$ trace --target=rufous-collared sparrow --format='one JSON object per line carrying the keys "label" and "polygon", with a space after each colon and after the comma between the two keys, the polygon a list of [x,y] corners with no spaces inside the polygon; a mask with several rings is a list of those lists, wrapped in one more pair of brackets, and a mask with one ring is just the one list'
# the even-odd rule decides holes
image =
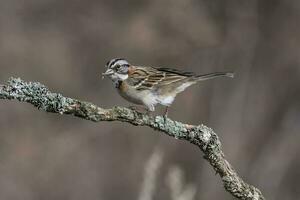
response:
{"label": "rufous-collared sparrow", "polygon": [[102,75],[107,76],[113,81],[120,95],[127,100],[135,104],[144,105],[150,111],[154,111],[157,104],[166,105],[165,116],[167,116],[168,108],[174,100],[177,94],[183,91],[188,87],[198,82],[222,76],[228,77],[232,77],[235,75],[230,72],[218,72],[200,75],[197,75],[191,72],[184,72],[179,70],[168,68],[159,68],[139,66],[132,65],[124,59],[120,58],[115,58],[106,63],[107,70]]}

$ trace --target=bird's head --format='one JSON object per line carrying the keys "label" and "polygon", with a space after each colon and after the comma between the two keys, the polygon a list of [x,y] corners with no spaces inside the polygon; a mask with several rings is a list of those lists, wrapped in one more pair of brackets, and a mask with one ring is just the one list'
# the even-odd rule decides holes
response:
{"label": "bird's head", "polygon": [[106,76],[107,76],[114,82],[123,81],[127,79],[130,65],[125,59],[121,58],[117,58],[109,60],[106,65],[107,70],[103,73],[102,72],[103,77]]}

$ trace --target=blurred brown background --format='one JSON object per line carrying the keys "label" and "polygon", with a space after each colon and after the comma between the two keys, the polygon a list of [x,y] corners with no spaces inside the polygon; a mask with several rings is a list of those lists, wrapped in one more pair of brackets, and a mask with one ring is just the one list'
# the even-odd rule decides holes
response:
{"label": "blurred brown background", "polygon": [[[216,79],[194,86],[178,96],[168,115],[173,119],[192,124],[205,124],[213,128],[219,135],[227,158],[246,181],[260,188],[267,199],[300,199],[300,161],[299,157],[300,123],[300,1],[296,0],[150,0],[146,1],[88,0],[0,0],[0,79],[3,84],[11,76],[44,83],[53,91],[108,107],[115,105],[130,105],[117,94],[110,80],[100,80],[106,61],[115,57],[125,57],[133,64],[169,67],[200,73],[235,70],[235,79]],[[203,158],[199,149],[189,143],[171,138],[145,127],[136,127],[123,123],[95,123],[68,116],[63,116],[41,112],[27,104],[10,101],[0,101],[0,199],[22,200],[41,199],[81,199],[98,200],[133,199],[146,200],[157,199],[184,200],[233,199],[224,189],[219,178]],[[176,194],[176,187],[183,191]],[[161,107],[156,114],[161,113]]]}

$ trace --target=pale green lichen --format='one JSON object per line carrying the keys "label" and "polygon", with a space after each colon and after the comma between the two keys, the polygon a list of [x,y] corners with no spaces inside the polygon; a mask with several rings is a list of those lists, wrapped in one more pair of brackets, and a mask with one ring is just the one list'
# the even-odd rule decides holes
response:
{"label": "pale green lichen", "polygon": [[204,158],[208,160],[215,170],[222,178],[225,189],[231,193],[232,195],[241,199],[265,199],[258,189],[245,183],[236,173],[225,159],[222,151],[221,150],[221,143],[216,133],[210,128],[203,125],[193,126],[181,123],[162,116],[153,117],[128,108],[119,107],[115,107],[111,109],[102,109],[91,103],[65,97],[58,93],[53,93],[49,91],[47,87],[37,82],[25,82],[18,78],[11,78],[6,85],[0,87],[0,99],[16,99],[20,101],[31,103],[38,108],[45,111],[63,114],[72,114],[81,118],[93,121],[117,121],[128,122],[134,125],[141,125],[148,126],[165,133],[175,138],[186,140],[198,146],[204,153]]}
{"label": "pale green lichen", "polygon": [[177,139],[185,139],[187,136],[187,129],[186,129],[184,124],[181,123],[162,116],[158,116],[154,117],[154,123],[150,123],[151,126],[160,130],[162,130],[169,135],[174,137]]}
{"label": "pale green lichen", "polygon": [[53,112],[64,113],[66,107],[73,103],[72,99],[64,97],[58,93],[53,93],[49,92],[48,88],[41,84],[37,82],[28,82],[28,83],[23,81],[19,78],[9,78],[8,85],[2,88],[1,94],[0,98],[16,99],[22,101],[30,103],[37,107],[38,109],[43,110],[49,112]]}

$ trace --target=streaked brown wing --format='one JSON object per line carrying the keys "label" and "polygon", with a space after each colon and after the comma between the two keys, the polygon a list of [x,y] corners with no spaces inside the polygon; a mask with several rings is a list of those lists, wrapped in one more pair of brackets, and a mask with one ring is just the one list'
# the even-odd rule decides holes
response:
{"label": "streaked brown wing", "polygon": [[130,76],[131,79],[134,80],[134,87],[138,90],[145,90],[152,89],[155,87],[159,87],[163,86],[183,80],[194,75],[193,73],[186,72],[182,72],[178,70],[166,68],[162,68],[142,67],[136,67],[136,69]]}

